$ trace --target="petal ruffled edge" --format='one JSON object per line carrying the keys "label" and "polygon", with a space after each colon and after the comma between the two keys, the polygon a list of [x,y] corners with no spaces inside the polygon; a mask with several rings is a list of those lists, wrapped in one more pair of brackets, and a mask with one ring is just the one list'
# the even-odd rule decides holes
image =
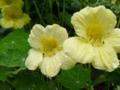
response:
{"label": "petal ruffled edge", "polygon": [[28,41],[31,47],[38,49],[40,48],[40,37],[44,36],[45,34],[45,28],[40,24],[35,24],[32,29],[28,39]]}
{"label": "petal ruffled edge", "polygon": [[114,49],[109,45],[105,45],[101,47],[98,47],[94,48],[94,50],[95,56],[93,60],[92,65],[94,68],[102,70],[106,70],[106,71],[110,72],[116,69],[119,65],[119,59],[118,61],[117,55]]}
{"label": "petal ruffled edge", "polygon": [[64,70],[66,70],[70,69],[75,66],[76,62],[75,60],[70,57],[66,54],[65,53],[63,50],[61,53],[60,51],[60,59],[62,63],[61,69],[62,68]]}
{"label": "petal ruffled edge", "polygon": [[87,7],[73,14],[72,19],[71,17],[71,22],[74,27],[75,30],[77,35],[83,37],[87,37],[87,32],[86,34],[87,30],[87,26],[91,24],[91,22],[100,24],[102,27],[103,29],[103,26],[105,30],[110,31],[108,30],[113,30],[115,26],[117,21],[116,18],[115,14],[109,9],[105,8],[105,7],[101,5],[97,7]]}
{"label": "petal ruffled edge", "polygon": [[92,45],[83,41],[82,40],[81,38],[77,37],[73,37],[68,39],[64,42],[63,46],[64,50],[64,51],[67,55],[71,57],[71,58],[76,60],[76,62],[84,64],[89,63],[91,63],[94,56],[93,47],[91,46]]}
{"label": "petal ruffled edge", "polygon": [[1,18],[0,21],[0,25],[4,28],[10,28],[14,26],[14,22],[11,20],[9,20],[5,18]]}
{"label": "petal ruffled edge", "polygon": [[112,46],[116,51],[116,52],[120,53],[120,29],[118,28],[114,29],[108,36],[109,37],[106,37],[104,41],[105,41],[105,43],[112,45]]}
{"label": "petal ruffled edge", "polygon": [[54,37],[58,40],[60,41],[58,41],[60,44],[64,44],[62,43],[68,38],[68,34],[66,29],[63,27],[57,24],[52,24],[54,25],[49,25],[45,28],[46,30],[47,35],[48,33],[48,37],[49,35]]}
{"label": "petal ruffled edge", "polygon": [[39,67],[40,65],[43,60],[43,56],[40,52],[33,49],[30,49],[28,55],[27,59],[26,57],[25,65],[29,70],[33,70],[37,69],[38,65]]}
{"label": "petal ruffled edge", "polygon": [[54,56],[50,57],[44,57],[44,59],[40,67],[42,73],[48,77],[50,78],[55,76],[59,73],[61,65],[62,64],[59,58],[60,57]]}

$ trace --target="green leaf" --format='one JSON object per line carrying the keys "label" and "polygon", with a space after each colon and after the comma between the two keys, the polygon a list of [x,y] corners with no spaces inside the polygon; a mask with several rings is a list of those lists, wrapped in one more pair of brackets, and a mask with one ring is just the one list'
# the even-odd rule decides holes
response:
{"label": "green leaf", "polygon": [[15,90],[49,90],[48,87],[48,86],[44,78],[41,74],[41,73],[29,71],[21,71],[18,75],[14,76],[14,80],[13,77],[10,81],[13,86],[14,86]]}
{"label": "green leaf", "polygon": [[106,78],[108,82],[111,82],[115,84],[120,85],[120,68],[118,68],[118,69],[112,72],[106,74]]}
{"label": "green leaf", "polygon": [[27,40],[28,38],[28,34],[26,33],[22,30],[17,30],[15,31],[14,31],[9,34],[4,38],[0,41],[0,65],[8,67],[24,67],[24,63],[29,47]]}
{"label": "green leaf", "polygon": [[88,69],[78,65],[79,66],[76,66],[70,70],[62,71],[61,73],[57,78],[58,82],[59,82],[65,87],[71,90],[79,90],[81,88],[86,87],[84,86],[88,84],[87,83],[90,79],[90,71]]}
{"label": "green leaf", "polygon": [[5,81],[9,75],[11,75],[13,70],[15,70],[13,68],[9,68],[0,66],[0,81]]}
{"label": "green leaf", "polygon": [[116,86],[118,87],[114,90],[120,90],[120,86]]}
{"label": "green leaf", "polygon": [[92,84],[95,86],[100,84],[106,81],[106,77],[104,75],[100,75],[97,79],[94,80]]}
{"label": "green leaf", "polygon": [[14,90],[13,87],[6,82],[4,82],[0,81],[0,90]]}
{"label": "green leaf", "polygon": [[70,23],[71,21],[70,22],[71,18],[71,15],[69,13],[65,12],[66,13],[60,13],[60,19],[62,24],[67,26],[72,27],[72,24]]}

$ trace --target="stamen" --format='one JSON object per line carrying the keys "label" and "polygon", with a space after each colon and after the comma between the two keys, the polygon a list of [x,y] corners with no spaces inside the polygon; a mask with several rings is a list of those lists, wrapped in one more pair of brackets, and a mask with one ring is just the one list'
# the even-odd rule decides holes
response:
{"label": "stamen", "polygon": [[45,37],[40,40],[41,50],[44,54],[46,56],[51,56],[55,54],[57,52],[61,50],[61,49],[58,42],[57,41],[54,37]]}

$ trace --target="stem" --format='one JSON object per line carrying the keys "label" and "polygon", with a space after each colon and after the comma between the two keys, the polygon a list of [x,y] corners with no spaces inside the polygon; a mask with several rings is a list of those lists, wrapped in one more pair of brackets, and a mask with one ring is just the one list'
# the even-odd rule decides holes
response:
{"label": "stem", "polygon": [[[89,83],[88,90],[94,90],[94,87],[93,87],[91,78],[89,80]],[[91,65],[89,63],[88,67],[90,71],[90,78],[91,76],[92,77]]]}
{"label": "stem", "polygon": [[58,16],[59,18],[60,12],[60,6],[58,0],[56,0],[57,10]]}
{"label": "stem", "polygon": [[49,5],[50,11],[52,14],[53,4],[52,0],[49,0]]}
{"label": "stem", "polygon": [[118,17],[118,22],[116,27],[119,27],[120,25],[120,17]]}
{"label": "stem", "polygon": [[39,9],[36,2],[34,1],[36,0],[33,0],[33,3],[35,7],[36,11],[36,13],[37,13],[40,20],[41,20],[41,16],[39,10]]}
{"label": "stem", "polygon": [[64,22],[63,22],[65,14],[65,0],[63,0],[63,4],[62,11],[62,25],[64,25]]}
{"label": "stem", "polygon": [[39,11],[39,9],[35,0],[33,0],[33,3],[35,7],[37,15],[38,15],[40,21],[44,24],[44,21],[42,21],[41,15]]}
{"label": "stem", "polygon": [[106,81],[106,79],[104,75],[100,75],[92,84],[95,86],[100,84]]}
{"label": "stem", "polygon": [[24,4],[25,2],[25,10],[29,15],[29,5],[28,0],[25,0]]}
{"label": "stem", "polygon": [[[30,15],[30,11],[29,13],[30,7],[28,1],[29,0],[25,0],[25,10],[28,15]],[[31,22],[29,22],[28,27],[30,30],[31,26],[31,24],[30,26]]]}
{"label": "stem", "polygon": [[63,0],[63,15],[65,12],[65,0]]}
{"label": "stem", "polygon": [[91,84],[90,89],[90,90],[94,90],[94,88]]}

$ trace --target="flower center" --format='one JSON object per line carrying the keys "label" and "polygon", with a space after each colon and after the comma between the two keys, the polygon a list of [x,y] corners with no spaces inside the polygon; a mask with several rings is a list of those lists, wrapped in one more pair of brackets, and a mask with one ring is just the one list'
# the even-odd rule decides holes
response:
{"label": "flower center", "polygon": [[86,30],[87,30],[88,41],[93,45],[97,46],[101,46],[104,42],[103,43],[102,39],[104,35],[102,34],[105,34],[105,31],[103,27],[101,27],[103,26],[97,23],[95,23],[97,24],[93,23],[89,25],[88,25]]}
{"label": "flower center", "polygon": [[22,11],[21,10],[16,8],[16,9],[12,7],[9,9],[7,9],[3,12],[5,13],[4,16],[9,19],[14,19],[12,20],[17,19],[21,17],[22,17]]}
{"label": "flower center", "polygon": [[5,2],[8,6],[9,5],[11,4],[13,0],[5,0]]}
{"label": "flower center", "polygon": [[104,32],[102,27],[98,25],[94,24],[95,25],[89,25],[87,29],[87,33],[88,37],[92,38],[93,39],[98,39],[102,38]]}
{"label": "flower center", "polygon": [[21,8],[12,6],[10,7],[6,7],[3,11],[4,14],[3,14],[5,18],[10,19],[14,19],[12,20],[16,19],[15,20],[22,17],[23,13]]}
{"label": "flower center", "polygon": [[54,54],[62,49],[62,47],[60,47],[57,40],[55,40],[57,39],[51,36],[47,37],[43,37],[40,41],[41,48],[40,49],[42,53],[46,56],[50,56],[54,55]]}

